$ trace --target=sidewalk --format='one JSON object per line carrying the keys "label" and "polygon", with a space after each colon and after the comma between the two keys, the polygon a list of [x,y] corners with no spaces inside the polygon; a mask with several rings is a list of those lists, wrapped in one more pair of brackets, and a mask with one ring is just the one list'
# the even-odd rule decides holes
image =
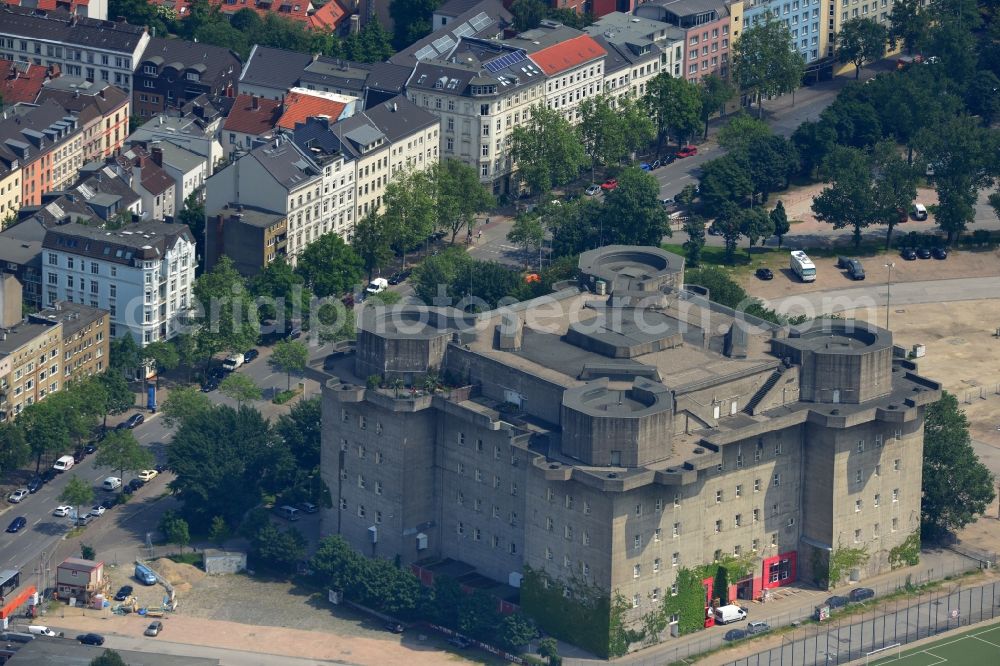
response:
{"label": "sidewalk", "polygon": [[[831,596],[838,595],[846,596],[852,588],[867,587],[876,590],[876,599],[887,596],[909,584],[918,585],[979,568],[978,564],[968,558],[947,550],[923,551],[918,565],[871,577],[855,583],[843,585],[829,591],[819,589],[802,582],[786,587],[773,589],[770,599],[766,604],[754,601],[749,603],[749,620],[766,621],[775,629],[788,626],[811,617],[816,606]],[[734,625],[713,627],[687,636],[666,639],[657,645],[634,652],[614,661],[615,665],[648,666],[671,663],[717,649],[727,643],[722,636],[730,629],[739,627]],[[577,666],[606,663],[602,660],[566,658],[563,663],[567,666]],[[754,652],[767,648],[767,639],[752,642]]]}

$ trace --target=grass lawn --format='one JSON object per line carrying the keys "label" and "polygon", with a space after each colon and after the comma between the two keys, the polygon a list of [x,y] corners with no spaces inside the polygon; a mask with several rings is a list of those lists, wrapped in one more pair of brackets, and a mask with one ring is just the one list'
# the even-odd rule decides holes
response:
{"label": "grass lawn", "polygon": [[951,635],[933,643],[896,654],[894,649],[885,651],[886,656],[869,661],[870,666],[936,666],[944,664],[951,666],[985,666],[989,664],[1000,664],[1000,624],[991,627],[974,629],[958,635]]}

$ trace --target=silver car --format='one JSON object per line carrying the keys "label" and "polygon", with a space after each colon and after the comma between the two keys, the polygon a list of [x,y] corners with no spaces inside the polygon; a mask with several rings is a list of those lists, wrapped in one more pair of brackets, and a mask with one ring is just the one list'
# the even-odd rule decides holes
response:
{"label": "silver car", "polygon": [[8,496],[8,501],[12,503],[19,503],[29,495],[29,490],[25,488],[21,488],[14,491]]}

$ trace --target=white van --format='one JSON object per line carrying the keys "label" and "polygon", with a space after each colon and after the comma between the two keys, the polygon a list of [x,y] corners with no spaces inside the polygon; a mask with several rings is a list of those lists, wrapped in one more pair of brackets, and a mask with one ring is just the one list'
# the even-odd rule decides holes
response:
{"label": "white van", "polygon": [[287,505],[283,505],[277,509],[278,515],[287,520],[293,522],[299,520],[300,511],[294,507]]}
{"label": "white van", "polygon": [[30,625],[28,628],[28,633],[35,635],[39,635],[51,637],[56,637],[57,633],[49,628],[45,626],[41,625]]}
{"label": "white van", "polygon": [[381,293],[387,289],[389,285],[387,279],[379,277],[381,278],[374,278],[365,290],[367,294],[372,295]]}
{"label": "white van", "polygon": [[102,483],[102,489],[108,491],[112,491],[116,490],[121,487],[122,483],[121,479],[117,477],[109,476],[104,479]]}
{"label": "white van", "polygon": [[802,282],[812,282],[816,280],[816,267],[809,257],[802,251],[792,251],[790,254],[790,270],[797,275]]}
{"label": "white van", "polygon": [[72,455],[64,455],[57,460],[52,467],[58,472],[63,472],[68,470],[74,466],[75,461]]}
{"label": "white van", "polygon": [[231,372],[243,365],[244,361],[244,355],[241,353],[234,353],[226,358],[223,362],[222,367],[226,370]]}
{"label": "white van", "polygon": [[730,604],[728,605],[719,607],[714,610],[715,620],[717,624],[728,624],[740,621],[747,617],[747,612],[740,606]]}

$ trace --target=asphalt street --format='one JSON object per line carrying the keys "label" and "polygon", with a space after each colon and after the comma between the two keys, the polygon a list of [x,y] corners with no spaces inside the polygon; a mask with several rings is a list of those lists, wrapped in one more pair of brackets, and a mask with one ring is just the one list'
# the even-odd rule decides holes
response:
{"label": "asphalt street", "polygon": [[[884,307],[887,299],[886,284],[809,292],[766,301],[767,306],[782,314],[792,316],[803,314],[810,316]],[[994,299],[1000,291],[1000,277],[992,276],[895,283],[891,285],[891,307],[910,304],[939,303],[967,300]],[[1000,318],[995,322],[1000,327]]]}

